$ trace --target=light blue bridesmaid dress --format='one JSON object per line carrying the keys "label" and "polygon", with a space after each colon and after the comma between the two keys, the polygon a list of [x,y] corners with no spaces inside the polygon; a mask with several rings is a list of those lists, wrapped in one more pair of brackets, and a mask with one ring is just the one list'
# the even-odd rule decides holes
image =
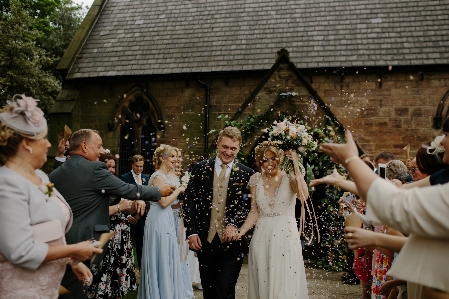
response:
{"label": "light blue bridesmaid dress", "polygon": [[[151,202],[151,207],[146,220],[145,228],[140,281],[138,292],[138,299],[186,299],[185,288],[183,281],[183,277],[176,231],[177,229],[174,222],[173,211],[170,206],[164,209],[156,202]],[[170,174],[167,176],[157,170],[150,178],[149,183],[151,186],[154,177],[159,176],[163,177],[166,184],[177,186],[179,185],[179,178]]]}

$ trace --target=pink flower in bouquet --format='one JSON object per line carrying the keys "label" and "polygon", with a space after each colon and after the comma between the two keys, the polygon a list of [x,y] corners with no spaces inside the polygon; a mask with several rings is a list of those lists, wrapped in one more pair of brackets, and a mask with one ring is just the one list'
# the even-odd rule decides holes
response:
{"label": "pink flower in bouquet", "polygon": [[277,123],[276,122],[276,127],[275,125],[272,133],[274,135],[278,135],[283,132],[284,132],[286,128],[287,130],[287,125],[285,121]]}
{"label": "pink flower in bouquet", "polygon": [[293,138],[296,138],[297,136],[297,129],[294,125],[290,125],[292,126],[289,126],[289,136]]}

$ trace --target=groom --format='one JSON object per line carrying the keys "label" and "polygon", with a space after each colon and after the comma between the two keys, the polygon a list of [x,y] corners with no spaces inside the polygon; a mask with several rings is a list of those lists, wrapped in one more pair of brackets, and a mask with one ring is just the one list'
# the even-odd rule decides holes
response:
{"label": "groom", "polygon": [[225,127],[219,134],[217,143],[218,153],[216,158],[199,162],[192,166],[191,175],[185,194],[184,209],[185,213],[184,222],[187,229],[187,235],[190,248],[197,252],[200,268],[200,273],[204,299],[235,299],[235,287],[243,261],[243,257],[247,253],[248,247],[245,238],[238,240],[238,228],[243,224],[250,210],[251,202],[247,186],[250,177],[255,171],[238,162],[234,159],[239,151],[242,138],[239,130],[234,127]]}

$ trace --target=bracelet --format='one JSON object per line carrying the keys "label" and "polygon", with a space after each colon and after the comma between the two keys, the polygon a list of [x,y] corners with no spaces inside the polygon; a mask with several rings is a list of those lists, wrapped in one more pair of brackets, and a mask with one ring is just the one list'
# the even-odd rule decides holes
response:
{"label": "bracelet", "polygon": [[350,156],[352,157],[348,157],[345,161],[345,165],[347,166],[349,162],[355,159],[359,159],[359,156]]}
{"label": "bracelet", "polygon": [[346,179],[344,178],[346,177],[341,177],[334,182],[334,186],[339,189],[341,189],[340,182]]}
{"label": "bracelet", "polygon": [[119,206],[119,204],[115,205],[117,206],[118,212],[121,212],[121,210]]}

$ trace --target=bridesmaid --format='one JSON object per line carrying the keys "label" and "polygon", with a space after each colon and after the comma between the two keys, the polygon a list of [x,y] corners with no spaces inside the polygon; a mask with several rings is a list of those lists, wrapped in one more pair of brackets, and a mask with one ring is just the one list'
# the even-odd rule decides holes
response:
{"label": "bridesmaid", "polygon": [[[184,192],[185,187],[178,187],[170,196],[164,197],[158,202],[151,203],[151,207],[145,224],[144,243],[142,258],[142,265],[140,281],[138,292],[138,299],[154,298],[175,299],[184,299],[186,298],[179,252],[176,229],[171,205],[180,193]],[[175,186],[179,186],[179,178],[173,174],[173,170],[176,164],[177,154],[174,148],[168,145],[161,145],[154,151],[153,162],[156,170],[150,177],[149,184],[160,188],[168,185]]]}

